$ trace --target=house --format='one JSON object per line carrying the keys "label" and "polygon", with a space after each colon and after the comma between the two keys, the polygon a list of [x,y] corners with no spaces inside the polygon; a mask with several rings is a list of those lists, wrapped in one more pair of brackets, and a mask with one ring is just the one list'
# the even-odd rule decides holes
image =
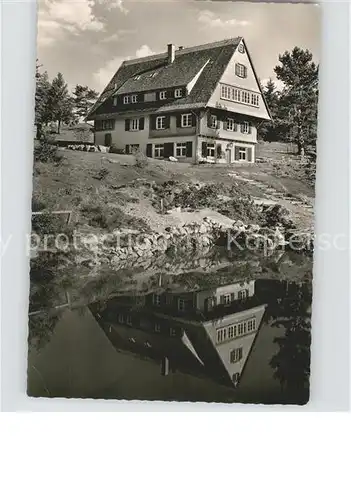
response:
{"label": "house", "polygon": [[202,161],[227,163],[255,161],[255,146],[257,142],[257,125],[263,121],[271,119],[246,43],[242,37],[187,48],[179,47],[169,44],[165,53],[124,61],[90,111],[87,120],[94,120],[95,144],[112,145],[128,154],[137,148],[149,157],[160,158],[176,157],[180,161]]}
{"label": "house", "polygon": [[113,345],[118,349],[142,358],[146,358],[159,364],[162,376],[177,371],[190,374],[195,377],[208,378],[218,383],[232,388],[238,385],[258,333],[266,307],[255,296],[255,281],[237,282],[220,287],[192,292],[151,294],[136,296],[125,296],[110,300],[104,311],[98,311],[91,305],[91,310]]}

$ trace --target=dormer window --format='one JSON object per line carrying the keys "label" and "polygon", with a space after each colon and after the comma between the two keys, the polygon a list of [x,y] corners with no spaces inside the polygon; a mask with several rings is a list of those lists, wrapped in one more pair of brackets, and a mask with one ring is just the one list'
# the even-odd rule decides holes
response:
{"label": "dormer window", "polygon": [[181,98],[182,96],[182,89],[176,89],[174,93],[175,98]]}
{"label": "dormer window", "polygon": [[130,96],[124,96],[123,98],[123,102],[124,104],[128,104],[130,101]]}
{"label": "dormer window", "polygon": [[123,102],[124,104],[133,103],[137,103],[137,94],[133,94],[135,95],[125,95],[123,98]]}
{"label": "dormer window", "polygon": [[161,100],[165,100],[167,96],[166,95],[166,91],[160,91],[159,94],[159,99]]}
{"label": "dormer window", "polygon": [[132,95],[131,98],[131,103],[136,103],[137,101],[137,95]]}

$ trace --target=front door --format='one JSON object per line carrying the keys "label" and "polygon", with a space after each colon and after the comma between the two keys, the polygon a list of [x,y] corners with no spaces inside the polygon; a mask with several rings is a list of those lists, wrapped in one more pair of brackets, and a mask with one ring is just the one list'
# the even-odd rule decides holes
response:
{"label": "front door", "polygon": [[106,133],[105,136],[104,145],[108,147],[112,145],[112,137],[111,133]]}
{"label": "front door", "polygon": [[226,151],[226,161],[227,163],[231,163],[231,151],[233,151],[229,148],[227,148]]}

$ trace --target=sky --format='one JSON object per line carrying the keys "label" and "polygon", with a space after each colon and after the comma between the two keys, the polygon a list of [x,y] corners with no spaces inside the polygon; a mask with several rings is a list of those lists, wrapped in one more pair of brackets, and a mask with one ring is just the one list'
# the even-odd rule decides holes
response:
{"label": "sky", "polygon": [[38,0],[37,56],[43,70],[47,70],[51,79],[60,71],[72,90],[76,84],[87,85],[100,93],[124,60],[164,52],[168,43],[187,47],[240,36],[244,36],[258,76],[264,84],[270,77],[275,80],[274,66],[279,63],[278,58],[280,54],[297,46],[311,51],[315,61],[319,63],[320,35],[320,9],[317,5],[297,4],[283,4],[216,1],[166,0],[161,1],[147,0]]}

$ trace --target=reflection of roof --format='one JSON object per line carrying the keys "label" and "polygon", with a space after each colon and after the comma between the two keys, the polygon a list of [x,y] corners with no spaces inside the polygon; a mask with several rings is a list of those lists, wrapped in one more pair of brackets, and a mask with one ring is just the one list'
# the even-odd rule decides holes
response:
{"label": "reflection of roof", "polygon": [[[147,90],[158,90],[179,86],[184,86],[190,82],[200,70],[204,67],[200,77],[195,84],[191,92],[188,96],[176,100],[172,105],[180,108],[190,104],[206,105],[241,39],[241,37],[188,48],[175,51],[175,59],[173,63],[167,65],[167,54],[165,53],[129,61],[124,61],[100,96],[88,115],[88,119],[110,97],[116,93],[141,92]],[[139,80],[134,78],[140,76]]]}

